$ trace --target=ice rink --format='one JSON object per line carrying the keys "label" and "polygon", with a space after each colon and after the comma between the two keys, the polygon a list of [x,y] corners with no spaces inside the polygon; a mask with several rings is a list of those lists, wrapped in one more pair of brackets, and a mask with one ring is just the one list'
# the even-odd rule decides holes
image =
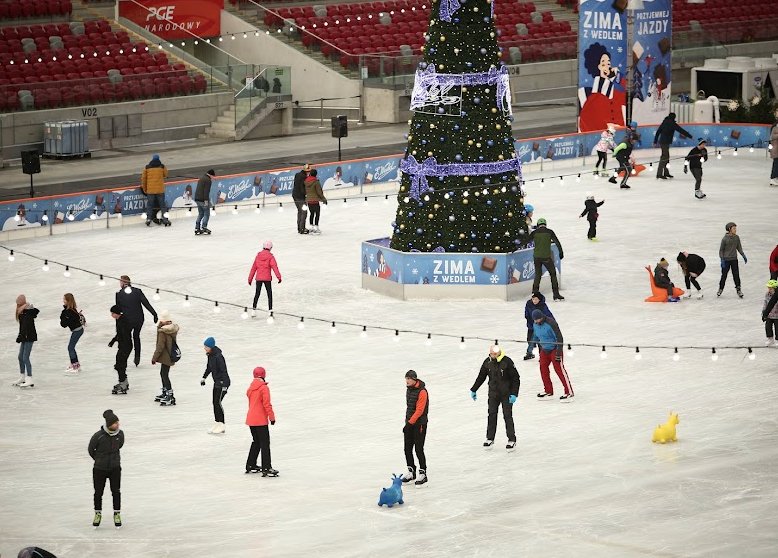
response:
{"label": "ice rink", "polygon": [[[163,409],[152,401],[160,386],[158,367],[151,367],[155,328],[147,316],[142,366],[129,368],[130,393],[112,396],[114,350],[106,346],[115,331],[109,312],[118,283],[98,287],[96,278],[76,271],[67,279],[58,265],[43,273],[40,262],[18,254],[15,262],[0,259],[5,314],[0,323],[0,353],[5,364],[0,385],[0,555],[10,558],[26,545],[38,545],[66,558],[361,556],[739,557],[776,556],[778,540],[778,349],[765,349],[762,311],[769,254],[778,242],[778,188],[768,187],[769,163],[763,152],[742,153],[706,164],[703,201],[694,200],[692,178],[674,166],[675,180],[656,181],[651,170],[633,180],[629,192],[589,175],[559,185],[560,170],[547,170],[545,187],[530,181],[526,199],[556,232],[564,247],[562,303],[549,303],[568,342],[628,346],[600,359],[600,348],[579,348],[565,360],[577,396],[572,404],[536,401],[541,385],[537,361],[522,362],[525,338],[524,304],[495,301],[400,302],[360,289],[359,241],[389,234],[395,202],[331,203],[321,217],[322,236],[296,234],[293,211],[219,211],[211,220],[212,237],[194,237],[192,219],[179,219],[169,228],[135,226],[3,243],[11,248],[114,276],[129,274],[134,282],[250,306],[253,292],[245,280],[263,240],[272,238],[284,283],[274,286],[275,310],[306,316],[304,331],[293,318],[243,320],[234,307],[215,314],[211,305],[197,302],[184,309],[181,297],[165,294],[153,306],[172,311],[184,357],[170,372],[178,406]],[[486,385],[474,403],[468,393],[490,343],[437,338],[436,333],[498,338],[521,372],[521,392],[514,410],[518,440],[517,451],[507,454],[502,423],[492,452],[482,448],[486,423]],[[376,506],[380,489],[405,470],[402,435],[405,401],[404,372],[412,367],[427,384],[431,400],[427,451],[430,483],[423,489],[406,488],[405,505],[388,509]],[[92,530],[91,460],[85,449],[108,407],[118,415],[127,439],[123,451],[123,529],[110,526],[110,491],[106,489],[103,527]],[[244,423],[251,372],[258,365],[266,367],[278,423],[271,428],[273,464],[281,476],[273,479],[243,473],[251,435]],[[644,304],[650,292],[645,266],[667,257],[673,282],[684,283],[674,256],[684,249],[704,256],[708,268],[700,278],[706,297],[673,304]],[[206,363],[201,341],[213,335],[224,353],[233,383],[225,403],[227,431],[222,437],[205,434],[212,424],[211,385],[198,385]],[[18,377],[13,300],[21,292],[41,311],[32,359],[35,387],[26,391],[9,385]],[[736,221],[749,264],[741,266],[745,299],[737,299],[731,277],[721,298],[716,297],[719,243],[727,221]],[[78,347],[83,373],[66,378],[68,334],[59,325],[61,296],[72,291],[89,322]],[[589,243],[581,214],[586,190],[607,201],[600,211],[597,243]],[[680,413],[677,444],[652,445],[651,432],[672,411]],[[681,361],[673,362],[671,349],[641,349],[642,361],[634,360],[634,345],[706,346],[704,350],[680,350]],[[425,336],[371,330],[371,325],[431,332],[433,344],[426,347]],[[753,362],[743,350],[720,349],[715,363],[708,348],[730,345],[759,346]],[[331,320],[368,325],[368,338],[360,338],[361,328],[341,326],[331,335]],[[531,168],[525,178],[542,176]]]}

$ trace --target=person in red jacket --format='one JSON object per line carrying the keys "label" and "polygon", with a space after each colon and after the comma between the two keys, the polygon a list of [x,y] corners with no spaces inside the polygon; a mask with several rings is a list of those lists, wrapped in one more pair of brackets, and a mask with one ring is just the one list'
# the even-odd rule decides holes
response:
{"label": "person in red jacket", "polygon": [[773,250],[770,255],[769,265],[770,277],[771,280],[778,280],[778,244]]}
{"label": "person in red jacket", "polygon": [[271,283],[272,279],[272,273],[274,273],[280,285],[282,279],[275,258],[271,252],[273,247],[272,241],[266,240],[263,244],[263,250],[258,253],[255,258],[248,277],[248,283],[250,287],[253,280],[256,279],[256,288],[253,303],[252,317],[256,316],[257,303],[261,293],[262,286],[264,285],[267,293],[268,301],[268,309],[272,314],[273,304],[273,300]]}
{"label": "person in red jacket", "polygon": [[[403,482],[407,483],[414,480],[417,487],[423,486],[427,482],[426,467],[426,458],[424,452],[424,446],[427,430],[429,403],[428,394],[424,382],[418,379],[417,373],[413,370],[408,370],[405,375],[406,387],[406,412],[405,425],[403,429],[404,437],[404,446],[408,471],[403,477]],[[418,479],[413,454],[414,446],[419,462]]]}
{"label": "person in red jacket", "polygon": [[[251,445],[246,464],[246,473],[260,472],[263,477],[278,477],[278,471],[272,468],[271,463],[270,441],[268,424],[275,425],[275,415],[272,407],[269,389],[265,381],[266,373],[264,367],[256,367],[253,372],[254,379],[248,389],[247,394],[249,405],[246,422],[250,429],[253,441]],[[257,467],[257,458],[261,453],[261,467]]]}

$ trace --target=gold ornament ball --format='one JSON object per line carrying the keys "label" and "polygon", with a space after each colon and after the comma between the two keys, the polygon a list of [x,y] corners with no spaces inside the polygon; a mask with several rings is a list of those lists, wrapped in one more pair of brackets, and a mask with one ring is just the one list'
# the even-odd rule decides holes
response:
{"label": "gold ornament ball", "polygon": [[430,129],[435,129],[436,127],[437,126],[433,123],[430,124]]}
{"label": "gold ornament ball", "polygon": [[413,140],[413,135],[409,135],[407,139],[410,141]]}
{"label": "gold ornament ball", "polygon": [[483,130],[483,125],[481,124],[478,125],[478,130],[481,131],[479,130]]}
{"label": "gold ornament ball", "polygon": [[473,8],[473,12],[477,12],[479,11],[477,6]]}
{"label": "gold ornament ball", "polygon": [[442,70],[446,67],[442,64],[439,64],[438,67],[438,69]]}
{"label": "gold ornament ball", "polygon": [[463,178],[464,182],[469,182],[469,178],[468,176],[464,176]]}
{"label": "gold ornament ball", "polygon": [[462,203],[466,205],[469,203],[467,199],[463,199]]}
{"label": "gold ornament ball", "polygon": [[426,246],[427,248],[431,248],[431,244],[427,243]]}
{"label": "gold ornament ball", "polygon": [[480,191],[476,190],[474,193],[474,194],[476,197],[480,196]]}
{"label": "gold ornament ball", "polygon": [[468,140],[468,142],[467,142],[469,146],[471,146],[475,143],[474,142],[473,140]]}
{"label": "gold ornament ball", "polygon": [[463,239],[465,238],[465,234],[464,233],[460,233],[459,235],[459,239]]}
{"label": "gold ornament ball", "polygon": [[491,110],[492,113],[497,113],[497,110],[494,106]]}
{"label": "gold ornament ball", "polygon": [[489,94],[490,92],[490,88],[486,88],[485,91],[486,94]]}
{"label": "gold ornament ball", "polygon": [[513,212],[508,212],[507,216],[509,217],[513,217]]}
{"label": "gold ornament ball", "polygon": [[465,93],[469,90],[467,88],[466,86],[462,86],[461,89],[462,92]]}
{"label": "gold ornament ball", "polygon": [[432,151],[428,151],[427,154],[428,157],[432,157],[433,156],[433,152]]}
{"label": "gold ornament ball", "polygon": [[495,37],[495,33],[493,32],[491,32],[490,35],[491,38],[494,38]]}
{"label": "gold ornament ball", "polygon": [[404,224],[400,224],[399,227],[401,230],[405,228],[405,225]]}
{"label": "gold ornament ball", "polygon": [[502,126],[500,124],[496,124],[495,127],[498,130],[500,130]]}
{"label": "gold ornament ball", "polygon": [[479,148],[481,148],[481,144],[479,141],[477,144],[476,142],[476,147]]}
{"label": "gold ornament ball", "polygon": [[415,151],[414,149],[412,152],[412,156],[413,155],[415,156],[417,153],[416,149]]}
{"label": "gold ornament ball", "polygon": [[434,204],[434,206],[433,206],[435,210],[439,209],[440,207],[440,205],[438,204]]}
{"label": "gold ornament ball", "polygon": [[435,216],[431,213],[427,215],[429,216],[428,217],[429,219],[433,219],[434,217]]}
{"label": "gold ornament ball", "polygon": [[443,42],[445,42],[446,38],[444,35],[441,35],[440,37],[440,41]]}
{"label": "gold ornament ball", "polygon": [[499,160],[503,160],[504,158],[505,157],[501,154],[497,156],[499,157],[498,158]]}

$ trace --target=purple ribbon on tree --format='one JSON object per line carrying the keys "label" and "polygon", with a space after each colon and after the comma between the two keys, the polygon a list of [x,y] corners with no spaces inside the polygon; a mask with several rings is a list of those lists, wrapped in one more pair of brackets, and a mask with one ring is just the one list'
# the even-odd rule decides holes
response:
{"label": "purple ribbon on tree", "polygon": [[440,0],[440,5],[439,12],[441,21],[451,22],[452,16],[461,6],[460,0]]}
{"label": "purple ribbon on tree", "polygon": [[413,155],[409,155],[401,161],[399,166],[401,171],[411,176],[411,184],[409,197],[418,201],[421,195],[429,190],[429,186],[426,176],[435,174],[434,170],[438,167],[435,157],[428,157],[423,163],[419,163]]}

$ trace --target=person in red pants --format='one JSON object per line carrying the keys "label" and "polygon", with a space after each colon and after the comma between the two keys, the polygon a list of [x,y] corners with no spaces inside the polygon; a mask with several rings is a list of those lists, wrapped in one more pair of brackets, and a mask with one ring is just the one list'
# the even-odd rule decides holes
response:
{"label": "person in red pants", "polygon": [[566,371],[563,360],[563,338],[560,328],[555,320],[547,316],[540,310],[534,310],[532,314],[533,324],[533,341],[538,344],[540,353],[540,372],[544,387],[544,392],[537,395],[540,400],[548,400],[553,398],[553,385],[550,378],[550,364],[552,364],[564,389],[564,395],[560,397],[560,401],[567,402],[572,401],[574,394],[573,388]]}

